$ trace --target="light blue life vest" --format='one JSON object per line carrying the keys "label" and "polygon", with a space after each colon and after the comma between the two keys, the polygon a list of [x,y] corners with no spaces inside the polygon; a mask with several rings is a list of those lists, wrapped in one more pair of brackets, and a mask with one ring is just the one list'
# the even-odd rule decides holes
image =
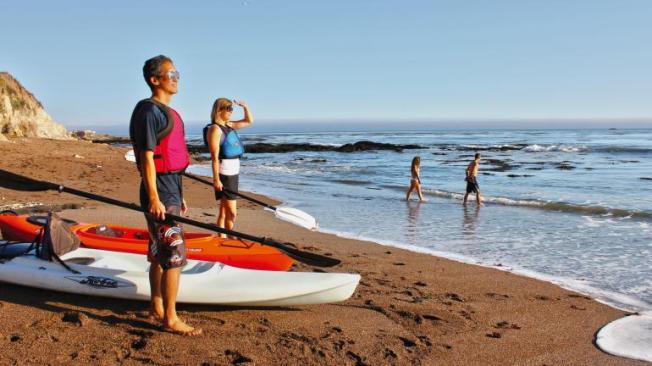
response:
{"label": "light blue life vest", "polygon": [[[231,159],[240,158],[244,153],[244,146],[236,130],[228,126],[216,124],[221,129],[222,133],[220,139],[220,146],[219,159]],[[214,124],[210,123],[204,127],[203,132],[204,143],[208,148],[208,129]]]}

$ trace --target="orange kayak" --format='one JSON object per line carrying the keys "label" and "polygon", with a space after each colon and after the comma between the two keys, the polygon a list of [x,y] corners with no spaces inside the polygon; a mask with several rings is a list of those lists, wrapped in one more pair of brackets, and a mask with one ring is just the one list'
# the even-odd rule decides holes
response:
{"label": "orange kayak", "polygon": [[[287,271],[293,263],[292,259],[275,248],[248,241],[221,238],[214,234],[185,232],[187,256],[191,259],[219,262],[236,267],[263,270]],[[71,230],[78,236],[83,246],[90,248],[97,249],[140,254],[146,254],[149,235],[148,230],[120,226],[77,223],[73,223]],[[38,224],[44,221],[44,216],[10,215],[0,215],[0,229],[3,239],[27,242],[33,241],[42,227]]]}

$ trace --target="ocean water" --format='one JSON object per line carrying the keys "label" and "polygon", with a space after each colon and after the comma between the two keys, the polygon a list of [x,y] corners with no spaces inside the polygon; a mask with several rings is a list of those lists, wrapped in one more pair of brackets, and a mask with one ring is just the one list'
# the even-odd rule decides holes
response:
{"label": "ocean water", "polygon": [[[348,237],[365,239],[488,266],[494,266],[546,280],[590,295],[601,301],[630,311],[650,311],[652,305],[652,130],[605,130],[463,130],[274,134],[242,135],[248,142],[325,144],[337,146],[362,140],[398,144],[418,144],[424,148],[413,150],[346,153],[332,152],[304,152],[249,154],[242,160],[241,189],[271,196],[318,218],[320,230]],[[479,181],[486,206],[477,209],[473,197],[465,208],[460,202],[465,189],[464,170],[475,152],[482,153]],[[405,192],[409,184],[411,159],[417,155],[421,157],[421,180],[427,202],[405,201]],[[190,171],[210,176],[209,165],[195,165]]]}

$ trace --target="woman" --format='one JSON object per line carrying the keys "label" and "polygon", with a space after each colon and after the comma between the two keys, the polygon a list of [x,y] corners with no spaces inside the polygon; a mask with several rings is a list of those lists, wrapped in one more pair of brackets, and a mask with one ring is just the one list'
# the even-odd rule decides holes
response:
{"label": "woman", "polygon": [[407,192],[405,199],[409,201],[411,193],[416,190],[419,197],[420,201],[425,201],[423,197],[421,189],[420,174],[420,158],[421,157],[417,156],[413,158],[411,166],[411,175],[410,186]]}
{"label": "woman", "polygon": [[[240,166],[240,157],[244,153],[244,149],[236,130],[248,126],[254,121],[247,104],[241,101],[230,100],[225,98],[217,98],[213,105],[211,115],[211,123],[204,128],[204,139],[211,155],[212,163],[213,183],[216,200],[220,201],[220,209],[216,224],[220,227],[232,230],[234,226],[237,213],[237,197]],[[243,108],[244,118],[237,121],[230,121],[234,104]]]}

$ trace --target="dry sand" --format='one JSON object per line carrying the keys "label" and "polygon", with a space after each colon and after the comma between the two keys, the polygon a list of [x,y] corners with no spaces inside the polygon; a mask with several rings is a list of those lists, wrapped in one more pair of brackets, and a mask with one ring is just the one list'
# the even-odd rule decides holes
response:
{"label": "dry sand", "polygon": [[[596,331],[605,324],[624,315],[621,311],[548,283],[489,268],[475,266],[371,243],[307,231],[274,219],[272,214],[239,200],[238,230],[294,243],[300,248],[342,259],[342,264],[327,271],[357,272],[362,275],[361,283],[351,299],[339,304],[282,308],[245,308],[179,305],[180,315],[191,324],[204,329],[204,335],[196,338],[178,336],[162,331],[158,324],[143,317],[148,303],[72,295],[0,283],[0,364],[111,364],[218,365],[232,364],[263,365],[641,365],[646,363],[611,356],[602,352],[593,345]],[[22,139],[0,143],[0,168],[132,202],[137,202],[138,175],[134,166],[123,159],[125,148],[83,142]],[[144,226],[142,215],[66,194],[17,192],[0,189],[0,207],[30,201],[76,208],[62,211],[62,216],[83,221]],[[185,195],[191,207],[190,217],[210,222],[215,220],[216,207],[210,189],[185,179]],[[306,271],[321,270],[300,264],[294,270]]]}

